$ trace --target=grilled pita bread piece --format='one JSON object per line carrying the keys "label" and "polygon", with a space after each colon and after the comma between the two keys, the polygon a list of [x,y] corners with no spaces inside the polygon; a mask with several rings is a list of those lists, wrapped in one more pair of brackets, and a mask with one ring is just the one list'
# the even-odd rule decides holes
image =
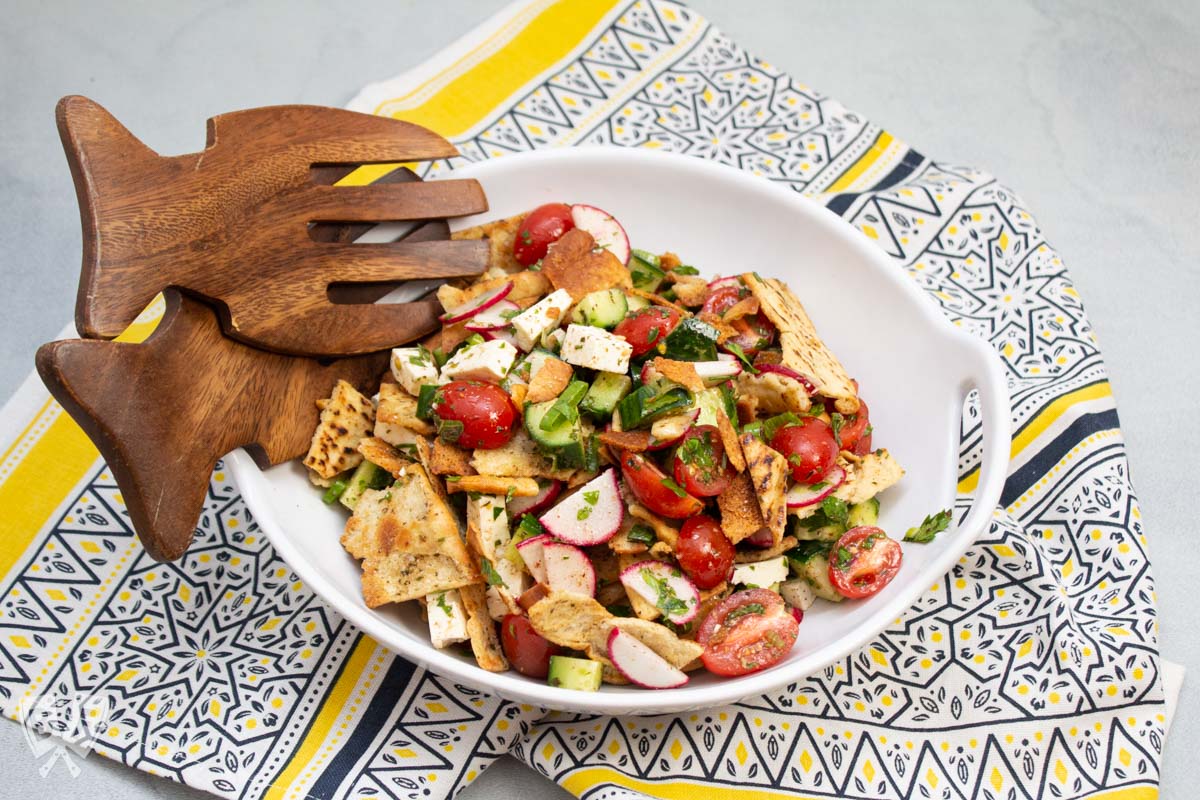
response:
{"label": "grilled pita bread piece", "polygon": [[473,475],[475,471],[470,462],[471,458],[471,451],[467,450],[446,442],[440,438],[434,438],[429,465],[430,471],[435,475]]}
{"label": "grilled pita bread piece", "polygon": [[749,472],[742,472],[736,475],[724,492],[717,499],[721,517],[721,527],[731,543],[735,544],[755,534],[766,525]]}
{"label": "grilled pita bread piece", "polygon": [[786,458],[752,434],[744,434],[739,438],[747,463],[747,471],[751,478],[754,491],[757,496],[765,526],[771,531],[773,545],[779,544],[785,533],[787,512],[785,495],[787,476],[789,472]]}
{"label": "grilled pita bread piece", "polygon": [[364,492],[346,525],[341,544],[352,556],[363,561],[363,594],[368,607],[420,598],[434,592],[480,583],[482,579],[459,532],[457,521],[448,507],[434,489],[423,467],[411,464],[391,488]]}
{"label": "grilled pita bread piece", "polygon": [[571,469],[555,469],[552,461],[539,453],[533,441],[524,430],[524,426],[519,424],[511,440],[503,447],[485,450],[478,449],[473,452],[471,464],[479,474],[534,478],[539,477],[568,480],[575,471]]}
{"label": "grilled pita bread piece", "polygon": [[570,383],[574,373],[572,367],[563,360],[556,358],[546,358],[541,366],[531,378],[524,400],[530,403],[538,403],[557,398]]}
{"label": "grilled pita bread piece", "polygon": [[[862,456],[857,463],[846,459],[841,464],[847,473],[845,481],[833,492],[832,496],[839,498],[850,504],[860,503],[873,497],[898,482],[905,472],[886,449],[881,449]],[[809,517],[820,508],[820,503],[793,510],[789,512],[801,519]]]}
{"label": "grilled pita bread piece", "polygon": [[359,392],[348,382],[339,379],[333,390],[331,397],[322,405],[318,424],[308,452],[303,461],[304,465],[323,479],[331,479],[340,473],[357,466],[363,459],[357,448],[360,441],[371,433],[375,420],[375,409],[370,399]]}
{"label": "grilled pita bread piece", "polygon": [[785,536],[778,544],[770,548],[742,550],[735,552],[735,563],[752,563],[764,561],[776,558],[797,545],[798,541],[795,536]]}
{"label": "grilled pita bread piece", "polygon": [[408,466],[412,465],[417,457],[414,450],[411,456],[398,451],[393,445],[381,439],[373,437],[367,437],[359,442],[358,449],[365,459],[388,472],[394,477],[400,477]]}
{"label": "grilled pita bread piece", "polygon": [[555,289],[565,289],[576,303],[590,292],[613,288],[632,288],[630,272],[610,250],[595,250],[595,241],[589,233],[578,228],[573,228],[550,246],[542,263],[541,273],[548,279]]}
{"label": "grilled pita bread piece", "polygon": [[574,650],[586,650],[593,637],[595,628],[614,616],[592,598],[571,592],[551,591],[547,596],[530,607],[528,613],[531,624],[538,633],[549,641]]}
{"label": "grilled pita bread piece", "polygon": [[783,354],[783,364],[812,380],[818,393],[834,400],[837,410],[843,413],[855,413],[859,406],[856,389],[844,368],[819,337],[814,326],[799,300],[784,283],[775,279],[763,279],[754,273],[745,273],[740,277],[760,303],[761,310],[779,330]]}
{"label": "grilled pita bread piece", "polygon": [[604,664],[611,663],[607,656],[607,640],[614,627],[625,633],[629,633],[677,668],[681,668],[699,658],[705,648],[695,642],[680,638],[661,624],[640,619],[614,617],[602,622],[594,628],[592,638],[587,649],[589,657]]}
{"label": "grilled pita bread piece", "polygon": [[376,412],[377,428],[381,425],[409,430],[424,435],[431,435],[436,431],[433,425],[416,417],[417,400],[396,383],[385,383],[380,386],[378,408]]}
{"label": "grilled pita bread piece", "polygon": [[479,666],[487,671],[500,672],[507,670],[509,665],[503,653],[495,624],[488,612],[484,584],[471,584],[460,589],[460,594],[467,617],[467,629],[473,653]]}
{"label": "grilled pita bread piece", "polygon": [[535,497],[541,489],[532,478],[485,475],[466,475],[464,476],[450,476],[446,478],[448,493],[453,494],[463,492],[491,495],[506,495],[510,494],[514,497]]}
{"label": "grilled pita bread piece", "polygon": [[508,273],[519,272],[525,268],[513,258],[513,246],[518,229],[526,214],[518,215],[472,227],[452,233],[451,240],[488,240],[490,248],[490,257],[489,262],[492,267],[498,267]]}
{"label": "grilled pita bread piece", "polygon": [[737,377],[739,402],[751,404],[755,415],[761,416],[778,414],[788,412],[804,414],[811,408],[811,398],[802,383],[775,373],[763,373],[755,375],[747,373],[743,373]]}

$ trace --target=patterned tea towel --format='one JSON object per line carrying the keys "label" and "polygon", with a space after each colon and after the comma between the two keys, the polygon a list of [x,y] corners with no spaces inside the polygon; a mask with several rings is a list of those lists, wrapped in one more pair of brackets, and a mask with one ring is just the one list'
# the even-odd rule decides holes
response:
{"label": "patterned tea towel", "polygon": [[[1009,372],[1014,428],[1011,474],[991,527],[948,574],[864,649],[806,680],[744,703],[675,716],[626,719],[556,714],[503,702],[414,667],[362,635],[312,594],[268,546],[226,475],[218,468],[191,552],[177,564],[153,563],[137,544],[112,477],[80,430],[31,378],[0,416],[0,711],[25,722],[35,754],[68,761],[90,747],[107,757],[229,797],[449,797],[510,751],[581,797],[1154,798],[1168,707],[1146,545],[1103,362],[1066,269],[1018,197],[979,169],[933,161],[858,115],[745,52],[692,10],[667,0],[536,0],[508,8],[420,70],[363,91],[352,107],[423,123],[456,141],[464,157],[427,167],[438,175],[461,163],[542,147],[600,143],[671,150],[734,165],[814,197],[874,241],[959,325],[995,344]],[[961,491],[971,492],[979,426],[965,423]],[[151,307],[124,338],[145,338],[162,310]],[[58,750],[42,733],[51,729],[72,743]],[[370,181],[386,170],[366,167],[354,179]]]}

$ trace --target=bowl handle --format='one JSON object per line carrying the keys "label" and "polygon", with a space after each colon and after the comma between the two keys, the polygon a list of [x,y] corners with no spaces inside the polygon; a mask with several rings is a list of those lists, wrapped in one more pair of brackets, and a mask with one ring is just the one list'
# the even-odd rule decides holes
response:
{"label": "bowl handle", "polygon": [[998,354],[987,342],[972,336],[963,336],[970,351],[967,361],[970,365],[966,379],[966,389],[978,389],[982,427],[982,451],[979,477],[971,508],[959,528],[968,531],[978,531],[986,526],[999,501],[1007,476],[1011,450],[1011,407],[1004,367]]}

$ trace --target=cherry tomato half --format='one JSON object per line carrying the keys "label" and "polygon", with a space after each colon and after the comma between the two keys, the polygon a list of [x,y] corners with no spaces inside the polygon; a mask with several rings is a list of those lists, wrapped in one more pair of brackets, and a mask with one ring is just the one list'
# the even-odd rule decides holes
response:
{"label": "cherry tomato half", "polygon": [[547,678],[550,658],[563,652],[561,647],[548,641],[537,633],[527,617],[517,614],[507,614],[501,622],[501,640],[504,654],[515,669],[522,674],[536,678]]}
{"label": "cherry tomato half", "polygon": [[549,246],[574,227],[570,206],[562,203],[549,203],[538,207],[529,213],[520,224],[513,242],[513,256],[518,263],[525,266],[531,265],[545,257]]}
{"label": "cherry tomato half", "polygon": [[636,358],[645,354],[658,344],[662,343],[680,321],[680,314],[673,309],[661,306],[651,306],[633,313],[617,324],[613,331],[614,335],[622,337],[633,347],[632,357]]}
{"label": "cherry tomato half", "polygon": [[[752,357],[760,350],[770,346],[774,340],[775,334],[774,326],[765,315],[760,313],[740,318],[729,323],[737,332],[729,341],[738,345],[747,356]],[[702,309],[702,313],[721,315],[750,293],[746,287],[730,283],[726,283],[710,290]]]}
{"label": "cherry tomato half", "polygon": [[837,442],[829,425],[819,418],[810,417],[802,420],[802,424],[785,427],[776,432],[770,444],[772,448],[785,456],[791,468],[793,478],[800,483],[810,484],[822,481],[826,473],[836,462],[839,451]]}
{"label": "cherry tomato half", "polygon": [[892,580],[899,570],[902,560],[902,550],[900,544],[887,536],[882,529],[872,526],[860,526],[849,530],[839,538],[830,553],[829,575],[834,588],[845,597],[852,599],[865,598],[878,592]]}
{"label": "cherry tomato half", "polygon": [[680,531],[675,553],[681,567],[700,589],[710,589],[731,577],[735,556],[735,548],[726,536],[717,520],[707,515],[698,515],[685,521]]}
{"label": "cherry tomato half", "polygon": [[773,665],[779,661],[790,651],[797,637],[799,625],[778,594],[766,589],[748,589],[734,593],[716,605],[705,618],[698,631],[696,641],[706,648],[700,658],[708,670],[718,675],[737,676],[757,671]]}
{"label": "cherry tomato half", "polygon": [[719,316],[732,307],[741,299],[749,295],[749,290],[739,284],[731,283],[726,283],[710,289],[703,305],[702,312]]}
{"label": "cherry tomato half", "polygon": [[676,482],[690,494],[701,497],[714,497],[720,495],[729,485],[736,473],[726,457],[724,445],[717,428],[711,425],[693,425],[684,435],[675,452],[673,463],[673,473]]}
{"label": "cherry tomato half", "polygon": [[871,436],[869,418],[869,410],[867,404],[859,398],[860,409],[856,414],[846,416],[845,421],[837,434],[841,449],[851,451],[858,455],[865,455],[871,451]]}
{"label": "cherry tomato half", "polygon": [[452,381],[438,389],[433,405],[433,412],[438,422],[440,437],[465,449],[493,449],[503,446],[511,440],[518,415],[509,395],[497,385],[480,381]]}
{"label": "cherry tomato half", "polygon": [[702,502],[681,489],[677,489],[666,484],[667,476],[650,460],[643,455],[622,451],[620,461],[623,476],[636,499],[649,510],[662,516],[673,519],[684,519],[700,513],[704,507]]}

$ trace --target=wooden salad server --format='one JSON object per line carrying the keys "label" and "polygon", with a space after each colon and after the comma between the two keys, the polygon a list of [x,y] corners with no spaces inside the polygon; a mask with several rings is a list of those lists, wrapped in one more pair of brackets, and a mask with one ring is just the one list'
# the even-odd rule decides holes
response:
{"label": "wooden salad server", "polygon": [[367,223],[440,219],[482,213],[488,206],[476,180],[398,181],[361,186],[322,186],[320,173],[332,165],[410,162],[456,156],[454,145],[429,130],[402,121],[336,109],[299,105],[258,108],[210,118],[204,151],[167,158],[154,153],[97,103],[77,95],[60,100],[56,119],[77,192],[83,230],[83,259],[75,322],[83,337],[109,339],[122,332],[160,291],[171,286],[212,301],[226,334],[261,348],[291,354],[334,357],[380,351],[435,330],[440,307],[432,300],[380,305],[334,303],[329,286],[477,275],[489,265],[486,241],[418,240],[370,244],[318,240],[322,223]]}
{"label": "wooden salad server", "polygon": [[97,446],[120,486],[133,525],[148,553],[160,561],[180,558],[189,545],[204,505],[211,475],[219,458],[237,447],[245,447],[261,468],[300,457],[307,451],[319,414],[314,400],[329,396],[336,381],[343,378],[370,395],[387,365],[387,351],[341,359],[325,365],[315,359],[265,351],[225,337],[214,309],[173,289],[165,290],[166,312],[157,329],[142,344],[98,340],[66,340],[47,343],[37,351],[36,366],[45,385]]}

